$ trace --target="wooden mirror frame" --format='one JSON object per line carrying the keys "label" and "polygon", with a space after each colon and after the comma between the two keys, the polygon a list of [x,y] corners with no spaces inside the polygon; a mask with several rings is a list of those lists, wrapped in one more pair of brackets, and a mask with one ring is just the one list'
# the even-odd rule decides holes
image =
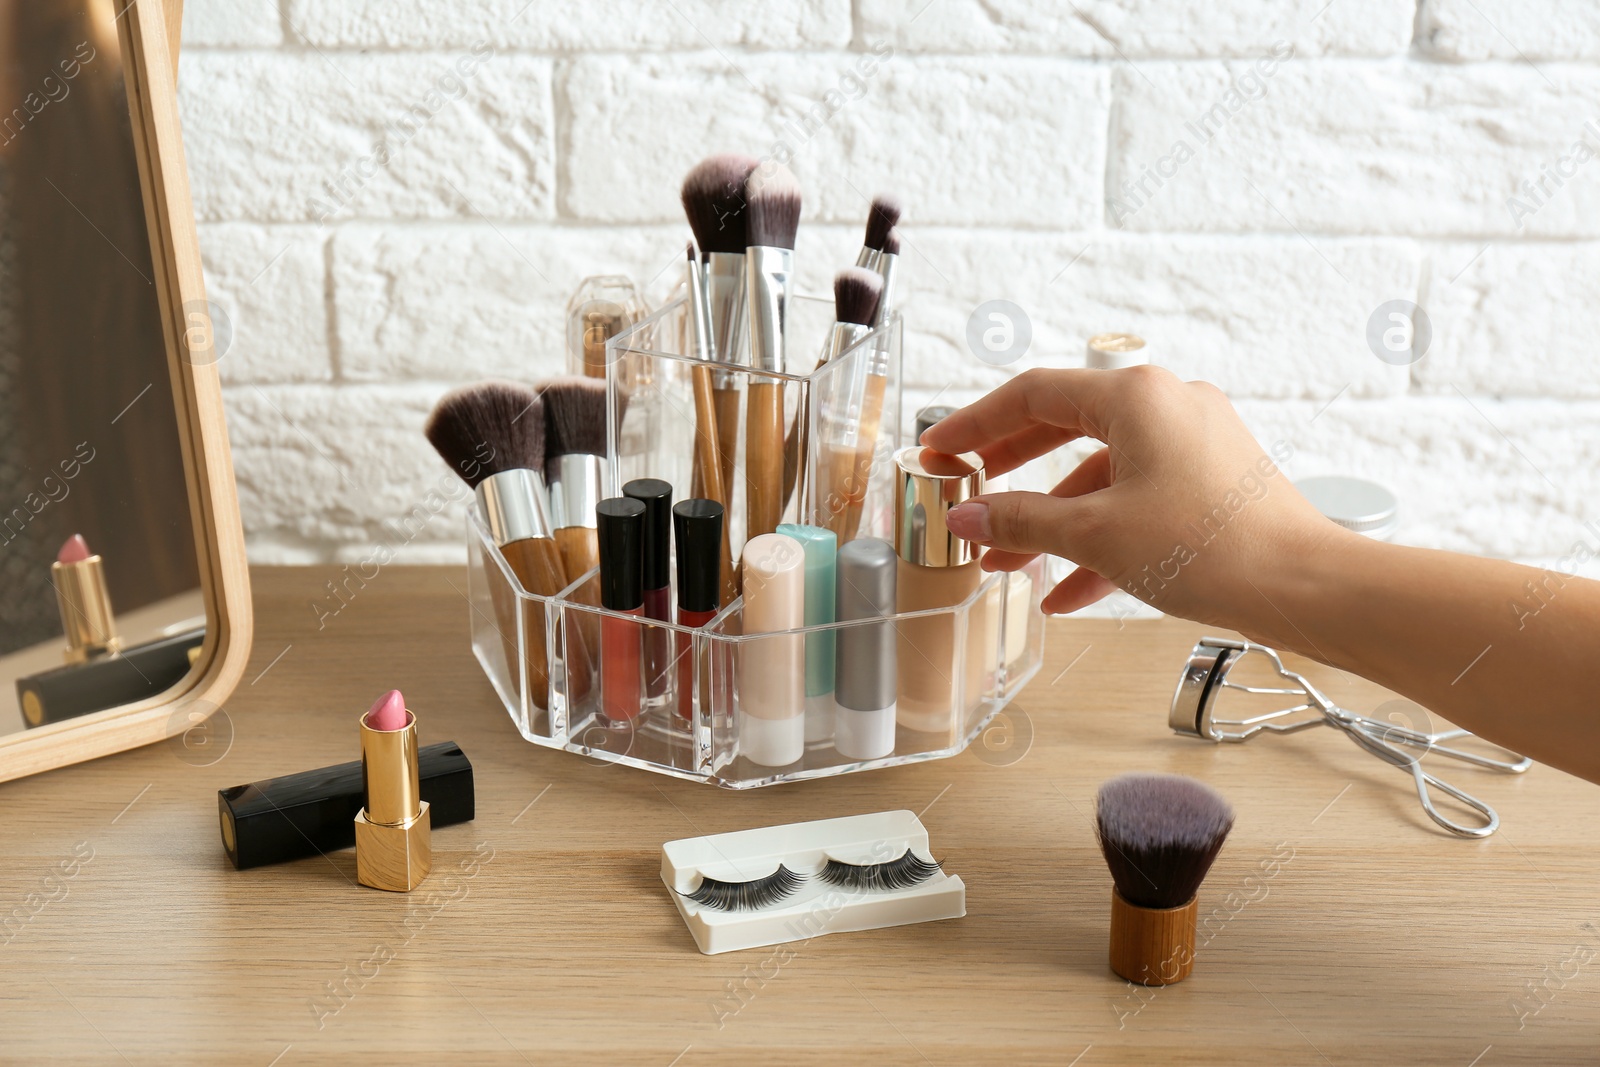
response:
{"label": "wooden mirror frame", "polygon": [[[243,536],[216,361],[191,361],[185,338],[196,309],[208,309],[176,102],[176,71],[182,0],[117,0],[126,5],[117,22],[131,122],[186,475],[202,595],[207,610],[206,635],[195,669],[173,690],[147,700],[0,737],[0,782],[184,735],[222,707],[242,677],[253,637],[253,618]],[[199,324],[210,338],[209,313]]]}

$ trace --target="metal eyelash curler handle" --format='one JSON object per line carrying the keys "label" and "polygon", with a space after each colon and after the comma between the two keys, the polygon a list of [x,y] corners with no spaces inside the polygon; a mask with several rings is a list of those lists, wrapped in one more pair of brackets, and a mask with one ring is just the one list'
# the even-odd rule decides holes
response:
{"label": "metal eyelash curler handle", "polygon": [[[1429,753],[1508,773],[1523,773],[1533,761],[1508,752],[1509,759],[1500,759],[1450,746],[1446,742],[1474,735],[1461,728],[1438,732],[1418,731],[1368,718],[1339,707],[1301,675],[1286,668],[1276,650],[1247,641],[1207,636],[1197,643],[1180,676],[1169,714],[1169,724],[1175,732],[1219,742],[1242,742],[1263,731],[1287,733],[1318,725],[1335,726],[1370,754],[1412,774],[1423,811],[1439,826],[1462,837],[1484,838],[1500,827],[1497,813],[1481,800],[1422,770],[1420,760]],[[1292,706],[1243,718],[1223,718],[1217,714],[1216,699],[1225,688],[1253,695],[1301,698]],[[1228,674],[1241,659],[1252,652],[1267,656],[1279,676],[1295,684],[1293,688],[1250,686],[1229,681]],[[1430,789],[1438,789],[1485,817],[1481,826],[1456,822],[1439,813],[1432,801]]]}

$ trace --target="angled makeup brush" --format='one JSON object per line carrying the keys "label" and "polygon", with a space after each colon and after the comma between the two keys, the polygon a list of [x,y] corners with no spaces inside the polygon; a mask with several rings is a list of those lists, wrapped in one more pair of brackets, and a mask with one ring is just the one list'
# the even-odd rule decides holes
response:
{"label": "angled makeup brush", "polygon": [[[686,177],[681,192],[683,206],[701,255],[705,307],[708,315],[712,359],[731,364],[747,364],[745,337],[745,250],[748,244],[744,186],[759,163],[748,155],[724,154],[707,158],[695,166]],[[726,371],[714,372],[713,383],[724,485],[732,484],[739,423],[737,376]]]}
{"label": "angled makeup brush", "polygon": [[[839,532],[841,543],[855,537],[859,531],[883,409],[890,358],[890,337],[885,333],[876,340],[874,351],[868,361],[859,410],[857,469],[851,483],[855,489]],[[884,282],[872,325],[880,329],[888,322],[892,312],[892,289],[900,251],[899,229],[891,228],[883,237],[874,266]],[[894,216],[898,218],[898,205]]]}
{"label": "angled makeup brush", "polygon": [[[527,593],[554,597],[567,583],[545,508],[545,485],[541,471],[545,457],[545,411],[539,395],[525,386],[509,382],[491,381],[456,389],[442,397],[428,418],[424,434],[439,454],[474,491],[478,513],[511,570]],[[523,600],[528,695],[540,709],[548,707],[549,677],[543,605]],[[507,644],[507,663],[516,671],[518,597],[493,573],[492,566],[487,582],[492,592],[500,631]]]}
{"label": "angled makeup brush", "polygon": [[880,325],[887,320],[894,307],[894,287],[901,248],[900,230],[896,227],[886,234],[879,252],[875,268],[884,280],[883,298],[880,302],[874,325]]}
{"label": "angled makeup brush", "polygon": [[[752,172],[745,189],[748,248],[745,256],[751,365],[753,369],[776,372],[787,371],[784,341],[788,301],[793,278],[795,241],[801,210],[801,193],[791,173],[780,164]],[[746,539],[775,531],[784,509],[784,382],[752,377],[747,390],[746,460]]]}
{"label": "angled makeup brush", "polygon": [[1097,837],[1115,884],[1110,931],[1110,966],[1123,979],[1147,985],[1170,985],[1188,976],[1193,969],[1198,890],[1234,824],[1234,813],[1227,801],[1203,782],[1177,775],[1133,773],[1103,782],[1097,798]]}
{"label": "angled makeup brush", "polygon": [[858,255],[856,266],[876,270],[878,255],[883,251],[890,231],[898,224],[902,211],[900,202],[892,196],[881,194],[873,199],[867,217],[863,247]]}
{"label": "angled makeup brush", "polygon": [[[855,535],[853,529],[846,531],[845,524],[851,503],[859,507],[869,469],[857,478],[861,413],[875,352],[862,352],[856,358],[853,366],[831,376],[828,395],[822,399],[819,424],[821,453],[816,464],[819,476],[812,508],[813,524],[833,530],[841,545]],[[838,273],[834,282],[836,321],[818,364],[830,362],[869,333],[883,289],[882,278],[873,271],[853,266]],[[869,462],[876,433],[875,424],[866,452]],[[882,387],[877,388],[880,411]]]}

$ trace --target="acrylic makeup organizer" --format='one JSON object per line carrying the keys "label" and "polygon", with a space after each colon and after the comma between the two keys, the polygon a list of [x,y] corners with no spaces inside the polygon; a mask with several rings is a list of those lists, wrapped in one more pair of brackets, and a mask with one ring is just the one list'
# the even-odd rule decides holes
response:
{"label": "acrylic makeup organizer", "polygon": [[[974,593],[953,607],[758,635],[741,633],[742,598],[732,601],[699,630],[600,609],[598,570],[591,571],[551,598],[524,591],[475,514],[468,515],[473,650],[524,739],[579,754],[601,765],[619,764],[738,790],[948,757],[960,753],[1039,670],[1043,654],[1042,561],[1016,574],[987,574]],[[882,413],[860,510],[859,534],[893,542],[894,452],[901,442],[901,325],[898,316],[820,368],[816,361],[832,325],[832,301],[792,298],[787,323],[789,366],[805,373],[772,373],[737,365],[700,363],[685,355],[686,303],[677,299],[608,342],[608,453],[605,464],[605,495],[613,497],[628,480],[652,476],[672,483],[675,501],[690,498],[696,425],[691,371],[710,366],[739,393],[740,430],[727,514],[735,563],[745,540],[745,397],[751,382],[783,385],[786,428],[804,417],[811,441],[821,441],[823,400],[845,375],[859,374],[870,363],[887,370]],[[915,647],[909,663],[902,638],[899,671],[917,671],[925,694],[929,671],[949,698],[949,717],[932,730],[896,729],[893,754],[871,760],[848,759],[828,741],[808,742],[802,760],[779,768],[756,764],[740,752],[738,707],[743,663],[760,661],[763,643],[849,641],[857,627],[910,625],[908,632],[927,633],[931,623],[950,639],[951,662],[932,662]],[[639,627],[646,673],[636,718],[609,720],[602,716],[601,623],[608,617]],[[809,522],[838,501],[816,487],[829,479],[814,461],[784,509],[783,522]],[[527,651],[542,640],[548,655],[548,686],[535,685]]]}

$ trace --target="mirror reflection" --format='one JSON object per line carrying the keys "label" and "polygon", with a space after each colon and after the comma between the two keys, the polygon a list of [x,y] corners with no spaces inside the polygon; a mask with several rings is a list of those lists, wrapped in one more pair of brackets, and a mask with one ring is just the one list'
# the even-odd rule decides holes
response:
{"label": "mirror reflection", "polygon": [[172,373],[161,322],[116,21],[123,4],[112,0],[0,0],[0,583],[0,735],[65,720],[151,697],[181,682],[199,652],[206,627]]}

